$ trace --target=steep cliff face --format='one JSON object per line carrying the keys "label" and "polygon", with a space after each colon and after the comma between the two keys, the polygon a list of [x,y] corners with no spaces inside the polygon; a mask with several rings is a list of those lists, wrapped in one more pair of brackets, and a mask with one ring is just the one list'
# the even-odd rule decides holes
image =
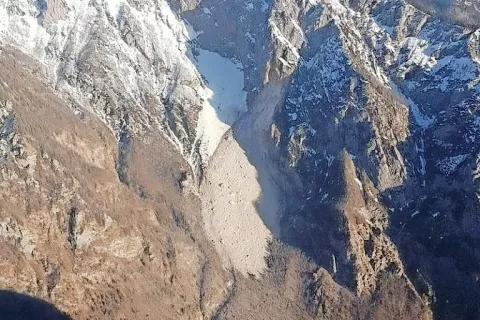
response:
{"label": "steep cliff face", "polygon": [[[345,272],[339,272],[337,278],[360,293],[374,290],[380,276],[384,271],[402,274],[408,283],[412,281],[429,300],[435,301],[434,308],[440,318],[455,318],[456,311],[472,316],[479,312],[475,298],[478,258],[474,243],[478,243],[478,199],[473,186],[476,154],[479,148],[476,124],[479,112],[474,105],[478,95],[478,33],[433,18],[403,2],[388,1],[377,4],[357,4],[351,7],[332,0],[303,18],[307,41],[301,52],[303,60],[295,71],[284,109],[278,114],[276,127],[282,129],[280,146],[290,165],[298,169],[307,189],[298,196],[305,199],[305,205],[298,210],[297,200],[292,206],[294,214],[284,216],[283,223],[288,241],[302,248],[323,265],[332,265],[330,254],[336,252],[331,270],[353,269],[353,275],[345,279]],[[326,219],[337,220],[333,225],[343,231],[345,249],[337,250],[340,236],[336,228],[325,228]],[[467,282],[474,287],[465,294],[451,296],[453,292],[460,292]],[[462,247],[461,253],[450,251],[451,247]]]}
{"label": "steep cliff face", "polygon": [[[223,58],[216,53],[197,50],[188,43],[197,36],[192,29],[175,15],[165,1],[136,2],[120,1],[62,1],[45,2],[13,1],[2,4],[0,13],[3,18],[0,27],[0,37],[4,43],[15,47],[37,59],[41,64],[39,70],[77,113],[92,112],[112,129],[123,149],[128,149],[130,136],[143,136],[152,131],[160,132],[176,146],[200,175],[202,166],[208,161],[222,135],[246,108],[243,87],[243,75],[240,64]],[[224,75],[231,78],[228,87],[220,80]],[[225,69],[219,72],[214,66]],[[123,168],[118,167],[120,176]]]}
{"label": "steep cliff face", "polygon": [[0,163],[3,201],[0,234],[5,249],[3,286],[50,300],[76,318],[180,318],[196,318],[355,319],[448,319],[470,318],[480,315],[479,258],[480,160],[479,67],[480,33],[473,22],[478,4],[388,0],[381,1],[301,0],[225,1],[211,0],[42,0],[7,1],[0,3],[0,81]]}
{"label": "steep cliff face", "polygon": [[[140,140],[132,141],[133,154],[125,161],[130,167],[128,179],[141,185],[142,189],[129,188],[119,181],[116,170],[117,150],[114,135],[97,119],[91,115],[78,118],[43,84],[15,64],[23,57],[3,52],[0,69],[8,84],[2,80],[0,91],[3,100],[1,105],[2,151],[2,183],[0,220],[2,288],[24,292],[53,302],[75,319],[134,318],[158,317],[167,319],[208,316],[214,313],[228,290],[228,279],[196,225],[202,220],[194,209],[198,200],[190,195],[183,196],[178,185],[181,176],[189,166],[162,136],[149,136],[154,146],[149,146]],[[161,162],[154,161],[160,151],[168,158]],[[210,279],[204,286],[197,285],[205,278]]]}

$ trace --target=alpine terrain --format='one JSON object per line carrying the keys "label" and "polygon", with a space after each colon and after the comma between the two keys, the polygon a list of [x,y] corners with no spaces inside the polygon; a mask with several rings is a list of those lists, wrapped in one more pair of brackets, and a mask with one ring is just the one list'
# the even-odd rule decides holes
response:
{"label": "alpine terrain", "polygon": [[0,319],[379,319],[480,319],[480,1],[469,0],[0,0]]}

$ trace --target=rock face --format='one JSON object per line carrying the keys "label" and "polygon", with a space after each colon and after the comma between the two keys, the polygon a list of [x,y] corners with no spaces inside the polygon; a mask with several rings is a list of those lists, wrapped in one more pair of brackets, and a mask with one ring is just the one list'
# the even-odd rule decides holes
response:
{"label": "rock face", "polygon": [[0,205],[1,287],[47,300],[75,319],[246,319],[473,319],[480,316],[480,107],[480,32],[477,28],[478,2],[311,0],[220,1],[216,0],[6,0],[0,4]]}
{"label": "rock face", "polygon": [[[476,283],[478,256],[475,249],[478,238],[478,200],[473,182],[476,155],[479,149],[476,125],[478,114],[472,104],[478,97],[477,33],[437,20],[404,3],[391,1],[375,5],[359,4],[350,7],[333,1],[303,18],[307,41],[302,50],[303,61],[294,73],[291,90],[286,99],[285,108],[278,114],[276,127],[280,129],[284,141],[279,144],[290,165],[298,169],[306,187],[298,197],[305,199],[300,210],[296,200],[291,206],[296,213],[284,216],[283,223],[288,242],[302,248],[321,264],[327,266],[341,236],[337,230],[343,231],[345,249],[335,254],[338,280],[354,288],[358,294],[374,291],[381,273],[388,272],[397,273],[413,284],[419,294],[429,298],[439,318],[454,318],[460,313],[470,316],[479,314],[478,304],[472,300],[476,286],[466,294],[451,296],[452,292],[461,292],[462,283]],[[341,217],[340,228],[325,228],[325,222],[333,211],[332,221]],[[449,251],[449,247],[463,247],[462,253]],[[348,271],[337,270],[353,270],[353,275],[345,278]],[[468,261],[469,267],[463,265],[462,261]]]}
{"label": "rock face", "polygon": [[[132,141],[133,155],[126,160],[126,165],[136,167],[129,171],[127,178],[132,183],[130,188],[120,182],[115,165],[118,156],[114,136],[100,121],[90,115],[78,118],[43,84],[15,65],[19,58],[4,52],[0,69],[5,78],[10,80],[8,86],[3,82],[0,92],[5,102],[2,108],[2,143],[6,141],[5,162],[1,168],[2,180],[0,234],[2,240],[1,269],[1,288],[19,291],[50,300],[75,319],[143,318],[155,315],[161,318],[196,317],[211,314],[222,300],[228,280],[214,258],[207,258],[208,247],[203,248],[203,237],[194,231],[187,232],[188,226],[198,223],[199,215],[195,213],[196,197],[183,195],[178,191],[177,180],[189,168],[179,155],[162,136],[148,137],[155,145],[150,147],[139,141]],[[159,165],[152,161],[160,151],[170,159]],[[193,290],[205,276],[210,280],[201,290]]]}

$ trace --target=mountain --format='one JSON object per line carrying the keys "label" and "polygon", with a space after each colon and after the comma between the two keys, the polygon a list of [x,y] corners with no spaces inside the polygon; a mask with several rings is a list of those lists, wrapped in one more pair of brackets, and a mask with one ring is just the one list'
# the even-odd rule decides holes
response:
{"label": "mountain", "polygon": [[480,317],[480,40],[478,1],[332,0],[5,0],[0,3],[0,262],[0,285],[13,302],[19,293],[48,301],[73,319],[475,319]]}

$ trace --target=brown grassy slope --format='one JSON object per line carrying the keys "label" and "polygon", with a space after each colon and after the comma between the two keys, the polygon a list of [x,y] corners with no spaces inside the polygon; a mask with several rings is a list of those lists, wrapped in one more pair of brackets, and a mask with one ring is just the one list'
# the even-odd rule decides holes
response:
{"label": "brown grassy slope", "polygon": [[[3,53],[0,62],[0,101],[11,101],[13,109],[9,113],[15,117],[15,130],[7,138],[11,146],[6,163],[0,167],[0,287],[22,292],[50,301],[76,319],[183,319],[196,318],[213,313],[226,291],[227,279],[215,255],[200,232],[198,200],[194,195],[178,191],[177,178],[189,168],[171,146],[159,136],[150,136],[147,144],[135,138],[127,160],[128,175],[134,187],[127,187],[119,181],[116,170],[117,144],[112,134],[106,127],[87,112],[83,119],[78,118],[42,83],[20,66],[21,57],[12,53]],[[144,191],[141,196],[136,193],[139,185]]]}

